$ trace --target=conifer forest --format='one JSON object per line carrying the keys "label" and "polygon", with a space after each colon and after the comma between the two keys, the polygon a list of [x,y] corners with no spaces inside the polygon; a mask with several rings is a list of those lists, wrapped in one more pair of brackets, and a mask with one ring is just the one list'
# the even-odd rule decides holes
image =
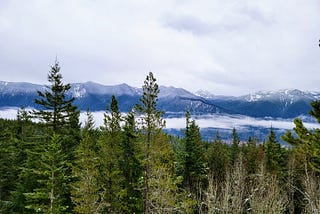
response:
{"label": "conifer forest", "polygon": [[[113,96],[105,111],[103,126],[97,128],[89,108],[86,114],[86,121],[80,125],[79,118],[80,112],[74,104],[74,97],[66,96],[71,84],[64,84],[58,61],[54,63],[48,74],[48,84],[45,91],[38,91],[38,97],[34,102],[40,107],[32,111],[20,109],[15,120],[0,119],[0,213],[130,213],[210,213],[320,213],[320,129],[307,129],[299,118],[294,120],[295,128],[281,137],[290,146],[282,147],[271,126],[267,140],[260,142],[253,135],[245,142],[240,142],[236,129],[233,129],[231,144],[224,142],[216,132],[211,134],[216,137],[214,141],[207,142],[202,139],[199,127],[187,108],[185,114],[185,125],[183,137],[172,136],[162,131],[165,126],[164,112],[156,106],[159,92],[158,82],[151,71],[142,83],[143,93],[139,101],[131,111],[124,113],[119,111],[117,97]],[[310,103],[312,109],[310,115],[320,122],[320,101],[316,100]]]}

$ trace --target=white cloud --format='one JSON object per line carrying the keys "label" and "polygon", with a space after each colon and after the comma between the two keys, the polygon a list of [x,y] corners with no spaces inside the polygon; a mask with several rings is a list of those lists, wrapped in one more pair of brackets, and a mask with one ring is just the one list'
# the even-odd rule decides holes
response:
{"label": "white cloud", "polygon": [[0,2],[0,65],[1,79],[7,81],[28,81],[45,84],[48,70],[54,61],[56,54],[61,62],[62,74],[67,82],[81,82],[90,80],[105,84],[116,84],[125,82],[134,86],[141,86],[146,75],[150,70],[154,72],[160,84],[186,88],[192,91],[202,88],[217,94],[237,95],[255,91],[268,89],[291,88],[314,90],[320,90],[317,75],[317,71],[320,66],[318,42],[320,31],[318,24],[320,17],[320,4],[318,0],[311,0],[307,2],[296,0],[277,1],[273,0],[234,0],[230,1],[218,0],[186,0],[164,1],[148,0],[107,1],[97,0],[32,0],[28,1],[4,0]]}

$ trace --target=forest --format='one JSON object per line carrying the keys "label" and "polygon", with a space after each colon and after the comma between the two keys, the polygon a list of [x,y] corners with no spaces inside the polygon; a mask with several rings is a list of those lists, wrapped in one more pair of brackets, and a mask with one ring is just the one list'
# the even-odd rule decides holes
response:
{"label": "forest", "polygon": [[[184,137],[171,136],[163,131],[165,125],[164,112],[157,108],[159,89],[156,79],[151,71],[142,84],[143,92],[140,100],[132,110],[124,114],[119,111],[117,98],[113,95],[104,115],[104,125],[98,128],[89,109],[86,114],[86,121],[80,125],[79,118],[80,112],[73,103],[74,98],[66,95],[71,85],[63,83],[59,63],[55,62],[48,74],[48,85],[45,91],[38,91],[38,97],[34,102],[40,107],[31,111],[20,109],[15,120],[0,119],[0,213],[164,213],[320,213],[320,129],[306,129],[301,119],[294,119],[295,128],[282,136],[282,140],[288,143],[287,147],[281,146],[271,126],[267,140],[260,143],[254,135],[245,142],[240,142],[235,128],[232,134],[232,143],[228,144],[222,141],[218,132],[213,134],[216,140],[208,142],[202,140],[199,127],[186,108]],[[320,124],[320,101],[315,100],[311,103],[312,109],[311,114]]]}

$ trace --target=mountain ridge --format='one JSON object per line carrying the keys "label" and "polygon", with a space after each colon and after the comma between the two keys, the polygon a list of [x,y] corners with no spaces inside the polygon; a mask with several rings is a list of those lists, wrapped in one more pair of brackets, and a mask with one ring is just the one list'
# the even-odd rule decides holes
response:
{"label": "mountain ridge", "polygon": [[[179,114],[188,110],[196,114],[211,114],[215,113],[238,114],[255,117],[292,118],[302,115],[307,115],[310,110],[310,102],[320,98],[320,92],[309,92],[296,89],[285,89],[274,91],[261,91],[241,96],[217,96],[204,90],[193,93],[182,88],[178,88],[171,86],[159,86],[160,91],[158,103],[158,107],[166,112],[170,112],[170,114]],[[90,109],[92,111],[105,110],[106,106],[110,104],[111,95],[115,95],[118,100],[120,110],[125,112],[130,110],[137,103],[138,103],[142,93],[142,88],[133,87],[125,83],[114,85],[105,85],[89,81],[82,83],[72,83],[71,88],[68,95],[76,98],[75,103],[82,110]],[[45,90],[48,86],[24,82],[8,82],[0,81],[0,107],[36,107],[33,101],[37,96],[37,90]]]}

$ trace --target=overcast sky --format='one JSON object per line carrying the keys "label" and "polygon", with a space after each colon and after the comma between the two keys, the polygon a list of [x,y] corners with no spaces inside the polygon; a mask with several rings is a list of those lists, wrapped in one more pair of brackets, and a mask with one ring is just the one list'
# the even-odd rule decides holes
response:
{"label": "overcast sky", "polygon": [[47,75],[57,56],[61,66],[61,70],[65,83],[92,81],[107,85],[126,83],[140,88],[149,70],[153,72],[160,85],[181,87],[193,92],[199,89],[207,90],[214,94],[240,95],[261,90],[272,90],[288,88],[320,91],[320,0],[156,0],[0,0],[0,80],[39,83],[47,83]]}

